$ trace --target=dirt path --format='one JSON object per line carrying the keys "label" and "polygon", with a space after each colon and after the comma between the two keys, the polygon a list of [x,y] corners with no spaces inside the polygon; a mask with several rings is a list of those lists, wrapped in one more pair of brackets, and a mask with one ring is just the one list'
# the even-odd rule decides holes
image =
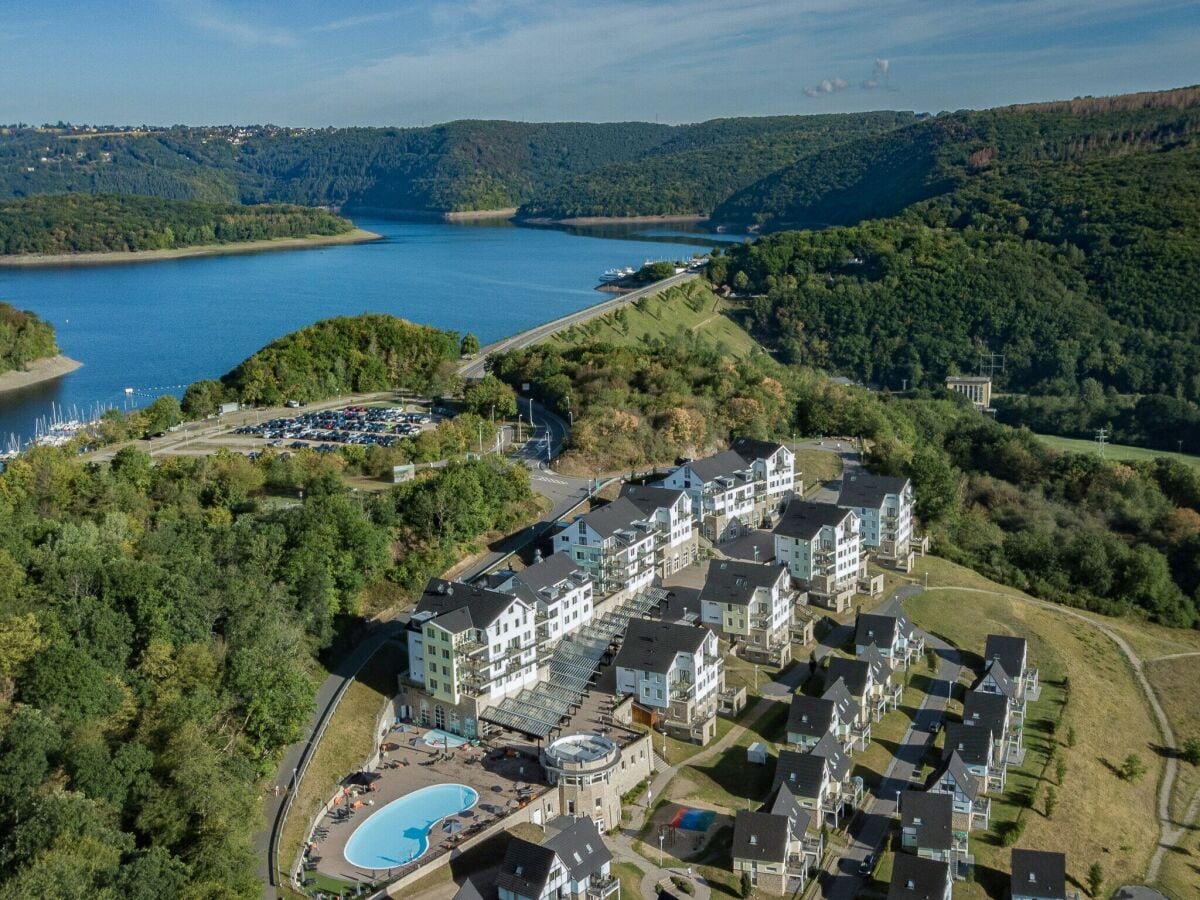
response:
{"label": "dirt path", "polygon": [[1190,651],[1164,655],[1145,661],[1150,663],[1168,660],[1196,656],[1200,656],[1200,651]]}
{"label": "dirt path", "polygon": [[[1161,835],[1148,867],[1145,880],[1148,884],[1156,881],[1166,851],[1177,847],[1200,805],[1200,791],[1193,797],[1180,826],[1176,827],[1170,816],[1170,798],[1178,770],[1176,739],[1167,716],[1144,672],[1142,661],[1124,639],[1112,629],[1089,616],[1061,605],[1008,593],[976,588],[930,586],[927,591],[950,590],[996,596],[1023,602],[1076,619],[1099,631],[1115,643],[1127,659],[1155,715],[1164,745],[1173,754],[1168,756],[1158,795],[1158,817]],[[1162,659],[1200,654],[1182,653],[1158,658]]]}

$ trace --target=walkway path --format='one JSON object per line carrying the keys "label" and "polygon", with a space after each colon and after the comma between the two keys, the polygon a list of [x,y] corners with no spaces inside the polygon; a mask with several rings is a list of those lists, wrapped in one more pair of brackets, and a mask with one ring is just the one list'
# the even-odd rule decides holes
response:
{"label": "walkway path", "polygon": [[1150,883],[1156,881],[1166,851],[1177,847],[1200,806],[1200,791],[1194,796],[1178,827],[1173,823],[1170,816],[1170,798],[1178,770],[1176,740],[1168,718],[1143,670],[1143,663],[1127,642],[1116,632],[1096,619],[1061,605],[1009,593],[975,588],[949,587],[929,587],[929,591],[950,590],[996,596],[1025,603],[1074,618],[1099,631],[1115,643],[1127,659],[1154,713],[1164,744],[1168,751],[1164,773],[1158,792],[1158,817],[1161,835],[1146,874],[1146,881]]}

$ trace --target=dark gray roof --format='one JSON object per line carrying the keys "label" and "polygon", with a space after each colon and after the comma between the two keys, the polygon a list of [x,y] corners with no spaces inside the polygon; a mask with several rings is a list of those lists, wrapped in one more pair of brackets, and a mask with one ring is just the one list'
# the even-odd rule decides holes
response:
{"label": "dark gray roof", "polygon": [[733,858],[778,862],[786,862],[789,835],[789,818],[775,814],[745,810],[738,810],[735,819],[734,834],[731,854]]}
{"label": "dark gray roof", "polygon": [[788,505],[773,530],[774,534],[789,537],[812,540],[824,526],[836,527],[852,514],[849,510],[842,509],[831,504],[817,503],[794,498]]}
{"label": "dark gray roof", "polygon": [[484,629],[494,622],[514,601],[513,596],[479,587],[435,578],[429,581],[417,605],[415,612],[431,612],[435,614],[432,621],[454,634],[470,628]]}
{"label": "dark gray roof", "polygon": [[671,622],[682,623],[686,621],[699,622],[701,615],[701,609],[699,597],[701,589],[682,585],[673,585],[668,588],[663,588],[666,594],[657,607],[650,615],[662,620]]}
{"label": "dark gray roof", "polygon": [[707,627],[644,619],[630,619],[622,645],[614,661],[616,666],[632,669],[667,674],[678,653],[696,653],[711,632]]}
{"label": "dark gray roof", "polygon": [[903,853],[898,853],[894,858],[891,882],[887,896],[888,900],[943,900],[946,894],[950,876],[949,863]]}
{"label": "dark gray roof", "polygon": [[[583,517],[583,521],[602,538],[608,538],[620,531],[634,529],[634,523],[646,521],[647,517],[639,507],[627,498],[620,497],[603,507],[592,510]],[[577,527],[575,524],[567,527]]]}
{"label": "dark gray roof", "polygon": [[967,691],[964,700],[963,721],[969,724],[990,728],[997,736],[1002,735],[1009,708],[1009,702],[1004,696],[976,690]]}
{"label": "dark gray roof", "polygon": [[503,859],[496,876],[496,886],[501,889],[506,889],[516,894],[529,897],[540,897],[542,893],[554,864],[555,852],[545,845],[539,845],[518,837],[512,837],[509,842]]}
{"label": "dark gray roof", "polygon": [[693,460],[687,464],[693,473],[705,483],[709,483],[720,477],[737,479],[739,471],[748,470],[752,464],[739,454],[731,449],[706,458]]}
{"label": "dark gray roof", "polygon": [[623,484],[620,490],[620,498],[627,499],[641,510],[645,516],[653,516],[658,509],[673,507],[681,497],[687,497],[686,491],[659,487],[628,484]]}
{"label": "dark gray roof", "polygon": [[1043,898],[1065,898],[1066,879],[1065,864],[1065,854],[1056,852],[1022,849],[1013,849],[1011,860],[1012,879],[1011,884],[1012,893]]}
{"label": "dark gray roof", "polygon": [[786,785],[795,797],[806,798],[818,796],[822,782],[828,770],[825,757],[808,752],[780,749],[772,786]]}
{"label": "dark gray roof", "polygon": [[700,600],[728,604],[749,605],[757,588],[770,590],[776,583],[787,578],[787,568],[780,566],[774,566],[731,560],[714,559],[710,562],[704,585],[700,593]]}
{"label": "dark gray roof", "polygon": [[857,618],[856,624],[855,643],[859,646],[886,646],[890,648],[893,644],[898,631],[898,622],[896,617],[889,615],[882,614],[860,613]]}
{"label": "dark gray roof", "polygon": [[870,662],[866,660],[830,656],[825,676],[825,684],[831,686],[840,678],[844,681],[851,695],[857,698],[862,697],[866,690],[872,667]]}
{"label": "dark gray roof", "polygon": [[858,657],[858,659],[868,664],[872,675],[876,683],[882,683],[889,677],[893,670],[892,665],[874,645],[868,645]]}
{"label": "dark gray roof", "polygon": [[980,680],[981,683],[990,674],[1003,696],[1011,700],[1015,695],[1015,686],[1004,667],[999,660],[992,660],[987,666],[984,675]]}
{"label": "dark gray roof", "polygon": [[720,550],[727,558],[745,560],[760,563],[769,563],[775,559],[775,548],[774,535],[771,531],[757,530],[752,530],[735,539],[720,545]]}
{"label": "dark gray roof", "polygon": [[453,896],[452,900],[496,900],[498,896],[497,886],[493,879],[482,885],[477,885],[472,879],[468,877]]}
{"label": "dark gray roof", "polygon": [[798,734],[819,738],[830,731],[836,714],[836,705],[832,699],[812,697],[796,694],[791,697],[791,702],[786,730],[787,734]]}
{"label": "dark gray roof", "polygon": [[[591,578],[568,553],[555,553],[523,570],[513,574],[513,585],[510,592],[532,605],[538,601],[551,604],[563,593],[581,585]],[[556,590],[561,584],[562,590]]]}
{"label": "dark gray roof", "polygon": [[843,678],[837,678],[823,691],[822,698],[833,701],[837,707],[840,720],[844,723],[852,722],[858,715],[860,707],[855,701]]}
{"label": "dark gray roof", "polygon": [[827,761],[830,774],[833,779],[840,782],[849,773],[851,760],[839,741],[831,734],[826,733],[811,750],[812,754],[824,757]]}
{"label": "dark gray roof", "polygon": [[869,474],[852,475],[843,479],[837,506],[856,509],[861,508],[876,509],[883,505],[886,495],[900,495],[909,482],[908,478]]}
{"label": "dark gray roof", "polygon": [[978,778],[967,769],[962,759],[955,750],[950,755],[934,775],[935,782],[941,780],[942,776],[948,772],[960,789],[969,799],[974,800],[979,796],[981,784]]}
{"label": "dark gray roof", "polygon": [[999,660],[1006,673],[1015,677],[1020,676],[1022,664],[1025,660],[1027,655],[1027,643],[1025,638],[1016,636],[993,634],[986,636],[984,657],[985,663],[992,660]]}
{"label": "dark gray roof", "polygon": [[989,726],[972,725],[960,722],[946,723],[943,756],[949,756],[951,752],[957,752],[966,764],[972,766],[982,766],[988,764],[994,734]]}
{"label": "dark gray roof", "polygon": [[901,794],[902,828],[915,830],[917,847],[938,850],[950,850],[953,842],[953,796],[947,793],[908,789]]}
{"label": "dark gray roof", "polygon": [[784,784],[780,784],[776,789],[768,794],[767,801],[760,808],[760,812],[766,812],[778,816],[783,816],[791,819],[793,835],[798,838],[803,838],[808,830],[812,823],[812,816],[809,811],[801,807],[796,799]]}
{"label": "dark gray roof", "polygon": [[566,816],[561,816],[548,823],[547,828],[551,831],[558,829],[556,833],[545,842],[543,846],[555,852],[566,867],[572,881],[581,881],[584,877],[597,873],[604,864],[612,860],[612,855],[603,840],[595,824],[590,818],[582,817],[576,819]]}
{"label": "dark gray roof", "polygon": [[785,446],[777,442],[765,441],[742,437],[733,441],[730,448],[744,459],[751,462],[761,459],[766,460],[774,455]]}

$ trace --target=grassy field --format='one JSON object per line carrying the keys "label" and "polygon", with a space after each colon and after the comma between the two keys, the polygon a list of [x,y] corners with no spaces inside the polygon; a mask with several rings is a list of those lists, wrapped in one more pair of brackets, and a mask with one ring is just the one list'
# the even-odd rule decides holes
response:
{"label": "grassy field", "polygon": [[[1197,691],[1200,686],[1200,655],[1154,661],[1145,664],[1144,669],[1171,722],[1178,746],[1189,738],[1200,738],[1200,703],[1197,699]],[[1183,813],[1200,786],[1200,768],[1181,761],[1172,797],[1171,811],[1177,822]]]}
{"label": "grassy field", "polygon": [[341,780],[370,755],[375,743],[374,727],[376,719],[386,701],[396,690],[394,664],[395,654],[388,651],[387,643],[366,664],[359,676],[347,690],[336,710],[301,782],[297,797],[290,811],[280,841],[279,861],[286,870],[290,868],[303,840],[310,818],[333,794]]}
{"label": "grassy field", "polygon": [[[1104,454],[1106,458],[1116,460],[1148,460],[1160,457],[1166,457],[1182,462],[1200,471],[1200,456],[1149,449],[1127,445],[1106,444]],[[1062,450],[1080,453],[1094,453],[1098,450],[1096,443],[1090,440],[1070,438],[1052,435],[1034,434],[1038,439],[1049,446]]]}
{"label": "grassy field", "polygon": [[613,862],[612,871],[621,883],[621,898],[638,898],[641,894],[641,881],[645,874],[643,870],[631,862]]}
{"label": "grassy field", "polygon": [[[1158,736],[1144,698],[1123,656],[1108,638],[1074,619],[1012,599],[953,590],[936,590],[905,602],[913,621],[964,649],[964,661],[977,666],[987,633],[1023,634],[1029,641],[1031,663],[1041,669],[1042,698],[1030,707],[1024,738],[1028,751],[1024,765],[1010,771],[1005,795],[993,799],[993,827],[985,836],[972,835],[971,848],[976,857],[979,882],[956,889],[956,897],[994,896],[1008,880],[1010,849],[1000,846],[997,835],[1020,817],[1025,829],[1019,845],[1066,852],[1069,878],[1080,888],[1093,861],[1102,864],[1108,884],[1136,883],[1144,872],[1158,835],[1154,797],[1163,762],[1156,750]],[[931,562],[930,586],[958,581],[964,586],[1016,593],[938,559]],[[1139,754],[1149,770],[1146,776],[1134,783],[1122,781],[1115,770],[1129,753]],[[1056,785],[1054,767],[1045,765],[1052,750],[1068,762],[1064,784]],[[1044,796],[1053,785],[1059,800],[1052,820],[1044,815]],[[1067,747],[1067,729],[1076,731],[1075,747]],[[1029,796],[1037,796],[1033,809],[1027,808]]]}
{"label": "grassy field", "polygon": [[689,331],[711,345],[723,345],[730,355],[743,356],[763,350],[759,344],[727,315],[728,304],[705,287],[700,281],[693,281],[637,301],[632,304],[561,332],[548,339],[549,344],[568,346],[597,341],[619,345],[639,345],[651,340],[666,338]]}
{"label": "grassy field", "polygon": [[840,477],[842,469],[842,460],[835,452],[815,449],[797,449],[795,453],[795,466],[797,473],[803,478],[806,493],[820,483],[834,480]]}

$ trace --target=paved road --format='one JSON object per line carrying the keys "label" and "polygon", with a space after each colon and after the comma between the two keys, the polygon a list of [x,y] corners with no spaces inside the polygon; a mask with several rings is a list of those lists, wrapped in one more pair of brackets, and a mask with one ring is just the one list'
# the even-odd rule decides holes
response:
{"label": "paved road", "polygon": [[561,330],[582,323],[640,299],[699,277],[697,272],[685,272],[657,282],[645,288],[623,294],[529,330],[483,347],[473,360],[460,367],[460,374],[467,379],[480,379],[484,374],[488,354],[527,347]]}

